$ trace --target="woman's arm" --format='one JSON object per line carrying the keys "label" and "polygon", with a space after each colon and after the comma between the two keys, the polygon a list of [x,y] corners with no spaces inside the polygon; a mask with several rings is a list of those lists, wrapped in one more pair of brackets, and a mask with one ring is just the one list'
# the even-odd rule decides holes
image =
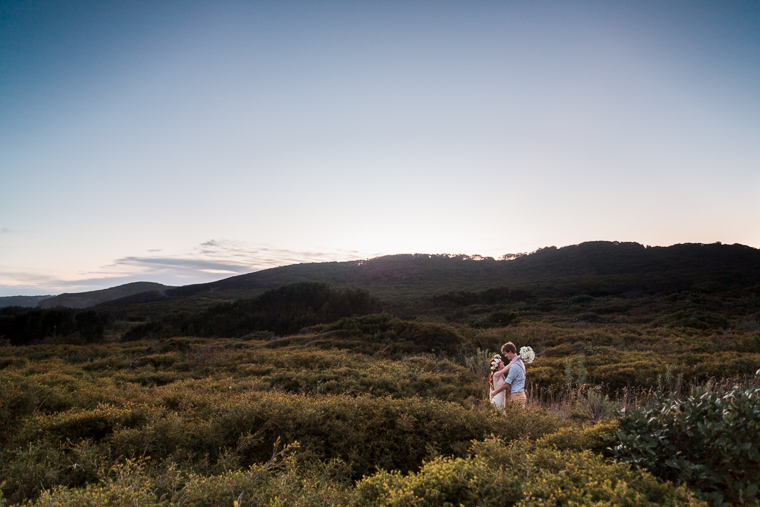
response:
{"label": "woman's arm", "polygon": [[507,365],[501,370],[495,371],[493,376],[494,380],[497,380],[503,378],[510,368],[512,364],[513,363],[511,363]]}
{"label": "woman's arm", "polygon": [[495,380],[498,379],[502,378],[509,370],[512,365],[516,362],[519,356],[515,356],[502,370],[497,370],[499,371],[494,372],[494,376],[493,376]]}

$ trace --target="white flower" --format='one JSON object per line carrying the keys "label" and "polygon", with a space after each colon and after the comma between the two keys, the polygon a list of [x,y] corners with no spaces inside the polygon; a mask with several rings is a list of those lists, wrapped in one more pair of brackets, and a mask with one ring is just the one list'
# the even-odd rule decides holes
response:
{"label": "white flower", "polygon": [[490,363],[490,367],[491,371],[496,371],[499,367],[499,363],[501,360],[501,356],[497,354],[491,359]]}
{"label": "white flower", "polygon": [[519,354],[520,358],[522,359],[524,363],[528,364],[533,362],[535,358],[535,354],[532,348],[528,346],[525,346],[520,349]]}

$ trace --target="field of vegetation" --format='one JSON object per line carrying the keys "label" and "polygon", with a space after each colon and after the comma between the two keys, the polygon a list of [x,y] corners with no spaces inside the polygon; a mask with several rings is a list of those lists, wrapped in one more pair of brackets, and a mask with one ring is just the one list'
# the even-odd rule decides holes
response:
{"label": "field of vegetation", "polygon": [[[725,263],[708,277],[648,275],[634,279],[615,273],[604,279],[585,275],[479,288],[459,283],[486,264],[470,259],[462,277],[439,275],[433,285],[410,282],[373,288],[299,280],[246,297],[201,304],[188,300],[137,301],[88,309],[0,308],[0,505],[70,506],[439,505],[759,505],[760,454],[760,299],[755,270],[744,276]],[[529,407],[497,411],[488,403],[487,382],[489,357],[506,341],[533,347],[538,357],[528,368]],[[372,279],[386,280],[377,269]]]}

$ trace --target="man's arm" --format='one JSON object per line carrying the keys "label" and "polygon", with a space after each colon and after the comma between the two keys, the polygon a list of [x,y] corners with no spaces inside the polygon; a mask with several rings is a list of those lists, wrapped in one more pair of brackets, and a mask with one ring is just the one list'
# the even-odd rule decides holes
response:
{"label": "man's arm", "polygon": [[511,385],[507,383],[503,383],[500,387],[496,389],[491,392],[491,398],[497,394],[507,389],[511,389]]}

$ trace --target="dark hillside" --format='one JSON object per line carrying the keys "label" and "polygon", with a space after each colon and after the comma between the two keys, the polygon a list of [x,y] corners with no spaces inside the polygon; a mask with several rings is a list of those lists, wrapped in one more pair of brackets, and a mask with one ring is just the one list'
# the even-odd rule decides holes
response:
{"label": "dark hillside", "polygon": [[335,286],[365,288],[383,303],[393,306],[416,305],[437,295],[460,291],[471,291],[507,287],[526,291],[536,296],[569,297],[576,294],[606,295],[664,294],[692,289],[707,292],[722,292],[760,285],[760,250],[740,245],[704,244],[683,244],[666,247],[646,247],[636,243],[591,242],[560,248],[550,247],[506,261],[477,257],[417,254],[385,256],[363,261],[302,264],[280,267],[233,277],[215,282],[160,290],[111,301],[104,306],[128,315],[157,315],[169,312],[206,308],[216,303],[257,296],[267,290],[291,283],[307,281],[323,281]]}
{"label": "dark hillside", "polygon": [[162,292],[169,287],[162,284],[150,282],[136,282],[101,290],[78,293],[66,293],[53,297],[49,297],[39,302],[39,308],[45,308],[65,307],[68,308],[88,308],[109,301],[150,291]]}
{"label": "dark hillside", "polygon": [[0,297],[0,308],[16,306],[28,308],[35,307],[43,300],[53,297],[52,295],[42,295],[38,296],[6,296]]}
{"label": "dark hillside", "polygon": [[[709,280],[727,285],[738,284],[742,286],[760,284],[760,250],[740,245],[722,245],[682,244],[669,247],[645,247],[636,243],[590,242],[561,248],[548,247],[510,261],[497,261],[491,258],[472,258],[465,256],[433,255],[420,254],[387,256],[361,261],[292,265],[233,277],[213,283],[175,288],[167,291],[169,297],[179,297],[219,291],[244,290],[263,290],[298,281],[325,281],[337,285],[356,285],[368,287],[387,285],[408,286],[423,285],[427,288],[453,286],[462,284],[476,286],[500,286],[517,282],[534,284],[549,278],[560,279],[583,278],[588,285],[593,286],[602,278],[627,276],[659,278],[664,290],[680,288],[683,283],[697,283]],[[668,285],[676,279],[678,287]]]}
{"label": "dark hillside", "polygon": [[745,273],[747,269],[753,270],[756,276],[760,270],[760,251],[743,245],[701,244],[680,244],[668,247],[645,247],[636,243],[600,242],[588,242],[558,249],[553,247],[545,248],[526,256],[520,257],[514,261],[514,266],[519,268],[522,276],[635,275],[654,273],[674,272],[696,278],[706,275],[733,281],[732,274]]}

